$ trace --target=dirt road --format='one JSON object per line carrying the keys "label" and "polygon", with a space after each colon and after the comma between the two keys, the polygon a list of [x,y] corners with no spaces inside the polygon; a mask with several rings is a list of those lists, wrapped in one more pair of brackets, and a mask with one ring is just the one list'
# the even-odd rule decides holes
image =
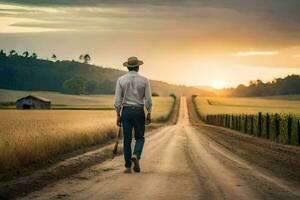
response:
{"label": "dirt road", "polygon": [[[251,163],[242,157],[215,141],[205,133],[208,129],[202,129],[191,124],[187,107],[186,99],[182,97],[180,105],[179,115],[177,124],[163,127],[153,131],[153,133],[147,136],[144,150],[141,161],[141,173],[123,174],[123,157],[119,156],[113,160],[108,160],[101,164],[90,167],[79,173],[51,184],[38,191],[31,193],[23,199],[126,199],[149,199],[153,200],[160,199],[166,200],[171,199],[187,200],[194,199],[300,199],[300,180],[296,180],[288,181],[285,179],[275,176],[270,172],[264,169],[260,169],[258,163]],[[213,134],[213,128],[210,132]]]}

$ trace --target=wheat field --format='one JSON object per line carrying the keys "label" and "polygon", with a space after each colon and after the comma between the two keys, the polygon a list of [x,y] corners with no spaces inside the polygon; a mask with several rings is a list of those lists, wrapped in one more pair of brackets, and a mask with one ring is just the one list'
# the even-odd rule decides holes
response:
{"label": "wheat field", "polygon": [[203,115],[216,114],[257,114],[258,112],[267,113],[283,113],[288,114],[286,113],[300,114],[300,101],[296,100],[292,100],[291,101],[292,97],[286,98],[282,97],[272,98],[268,97],[264,98],[245,98],[223,97],[196,97],[195,100],[197,107],[198,111]]}
{"label": "wheat field", "polygon": [[[117,129],[115,122],[116,113],[112,110],[0,110],[0,171],[5,171],[29,164],[33,162],[37,162],[49,159],[59,154],[83,147],[104,143],[116,136]],[[159,119],[166,119],[169,115],[173,107],[174,98],[168,97],[155,97],[153,100],[153,121],[160,121]],[[111,96],[110,102],[112,105],[113,99]]]}

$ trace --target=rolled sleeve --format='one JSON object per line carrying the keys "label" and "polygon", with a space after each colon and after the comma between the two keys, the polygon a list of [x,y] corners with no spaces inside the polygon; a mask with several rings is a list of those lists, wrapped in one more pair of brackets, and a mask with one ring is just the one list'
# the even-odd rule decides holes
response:
{"label": "rolled sleeve", "polygon": [[120,84],[120,80],[118,80],[116,84],[115,97],[115,101],[114,106],[116,111],[118,115],[120,115],[121,109],[122,108],[123,94],[122,89]]}
{"label": "rolled sleeve", "polygon": [[151,114],[152,108],[152,97],[150,83],[148,79],[146,83],[145,94],[145,106],[149,114],[150,112]]}

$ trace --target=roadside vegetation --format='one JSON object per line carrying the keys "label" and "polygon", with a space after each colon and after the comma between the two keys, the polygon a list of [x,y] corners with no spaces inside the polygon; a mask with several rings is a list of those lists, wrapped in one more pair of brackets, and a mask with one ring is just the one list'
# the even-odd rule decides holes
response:
{"label": "roadside vegetation", "polygon": [[176,103],[176,96],[174,95],[170,95],[170,97],[157,97],[153,98],[153,120],[154,122],[159,123],[165,122],[169,119],[171,115],[173,110]]}
{"label": "roadside vegetation", "polygon": [[[0,172],[2,172],[32,163],[49,160],[59,154],[65,153],[76,149],[108,142],[115,137],[117,130],[115,123],[116,112],[112,110],[0,110]],[[174,98],[170,97],[153,97],[153,122],[161,122],[162,120],[167,120],[173,108],[174,102]],[[80,105],[85,106],[90,101],[96,104],[95,100],[101,101],[101,97],[98,96],[86,101],[81,99],[81,104],[77,105],[80,109]],[[105,106],[109,103],[113,106],[113,97],[112,95],[103,100]],[[67,99],[59,99],[63,101]]]}
{"label": "roadside vegetation", "polygon": [[252,98],[203,98],[194,96],[193,101],[198,115],[201,120],[209,124],[220,126],[233,129],[242,132],[259,137],[261,137],[285,144],[300,145],[300,102],[293,100],[274,99]]}

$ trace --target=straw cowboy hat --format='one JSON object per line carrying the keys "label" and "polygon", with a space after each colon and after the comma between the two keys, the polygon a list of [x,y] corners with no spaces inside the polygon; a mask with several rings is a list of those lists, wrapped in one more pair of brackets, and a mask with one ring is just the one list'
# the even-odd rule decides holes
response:
{"label": "straw cowboy hat", "polygon": [[127,67],[132,68],[130,67],[135,67],[139,66],[143,64],[143,61],[138,60],[138,58],[136,57],[131,57],[127,59],[129,60],[128,61],[123,63],[124,68],[125,67]]}

